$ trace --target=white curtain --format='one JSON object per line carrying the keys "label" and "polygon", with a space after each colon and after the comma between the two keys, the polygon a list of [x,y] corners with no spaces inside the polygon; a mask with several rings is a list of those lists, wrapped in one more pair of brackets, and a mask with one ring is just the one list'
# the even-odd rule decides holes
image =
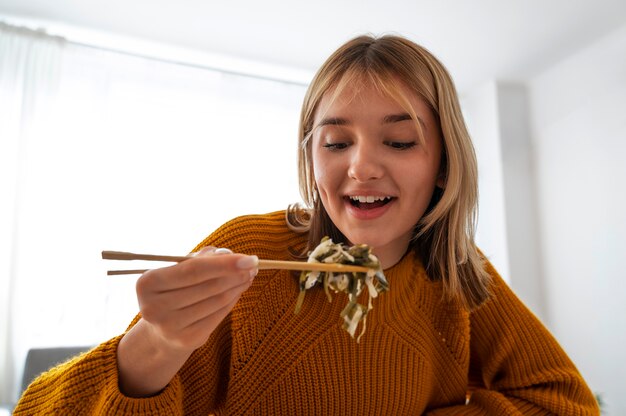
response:
{"label": "white curtain", "polygon": [[2,167],[1,260],[2,326],[0,330],[2,401],[15,401],[26,351],[34,346],[93,345],[122,332],[137,310],[133,277],[106,277],[106,268],[126,268],[129,264],[109,264],[99,258],[103,249],[172,254],[185,254],[211,231],[235,215],[273,211],[299,200],[296,166],[297,120],[305,86],[237,75],[95,49],[4,25],[0,29],[0,127]]}
{"label": "white curtain", "polygon": [[53,105],[60,79],[61,52],[65,41],[25,29],[11,27],[0,22],[0,193],[2,202],[0,204],[0,307],[2,318],[0,322],[0,372],[3,376],[0,393],[0,403],[10,402],[12,392],[10,381],[16,377],[12,351],[11,333],[19,324],[10,319],[12,308],[17,303],[13,296],[16,284],[15,276],[18,271],[15,260],[18,253],[15,243],[19,236],[18,212],[21,208],[21,188],[18,183],[31,164],[28,153],[37,136],[44,132],[48,114]]}

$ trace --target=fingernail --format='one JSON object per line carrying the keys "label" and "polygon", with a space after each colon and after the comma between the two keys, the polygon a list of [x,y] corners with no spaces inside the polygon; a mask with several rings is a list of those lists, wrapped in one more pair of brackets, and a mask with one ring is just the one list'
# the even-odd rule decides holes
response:
{"label": "fingernail", "polygon": [[250,278],[251,280],[255,278],[254,277],[258,274],[258,269],[256,268],[250,270]]}
{"label": "fingernail", "polygon": [[233,253],[230,249],[226,248],[218,248],[215,250],[215,254],[231,254]]}
{"label": "fingernail", "polygon": [[244,256],[237,260],[236,265],[238,268],[243,269],[247,269],[258,266],[258,258],[255,254],[251,256]]}

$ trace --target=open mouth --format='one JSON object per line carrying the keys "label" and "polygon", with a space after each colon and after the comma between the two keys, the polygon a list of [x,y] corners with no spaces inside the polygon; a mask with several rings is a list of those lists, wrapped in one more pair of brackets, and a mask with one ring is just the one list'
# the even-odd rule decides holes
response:
{"label": "open mouth", "polygon": [[387,196],[386,197],[370,196],[345,196],[346,200],[353,206],[359,209],[365,210],[369,210],[381,207],[391,202],[391,201],[396,198]]}

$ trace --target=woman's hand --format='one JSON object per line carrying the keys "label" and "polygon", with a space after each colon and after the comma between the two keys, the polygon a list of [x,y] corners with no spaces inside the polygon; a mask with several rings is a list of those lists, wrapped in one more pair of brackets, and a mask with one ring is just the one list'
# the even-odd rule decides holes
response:
{"label": "woman's hand", "polygon": [[165,387],[195,349],[204,344],[212,333],[231,310],[241,295],[250,285],[257,271],[258,257],[231,253],[227,250],[208,247],[202,250],[193,258],[172,266],[148,271],[137,280],[137,296],[142,318],[121,340],[118,349],[119,388],[126,394],[132,396],[145,396],[157,393]]}
{"label": "woman's hand", "polygon": [[149,271],[142,275],[137,282],[137,293],[140,310],[144,320],[149,323],[156,336],[173,349],[191,352],[205,343],[209,336],[230,311],[241,295],[250,285],[256,273],[257,257],[236,254],[222,254],[211,247],[204,249],[193,258],[173,266]]}

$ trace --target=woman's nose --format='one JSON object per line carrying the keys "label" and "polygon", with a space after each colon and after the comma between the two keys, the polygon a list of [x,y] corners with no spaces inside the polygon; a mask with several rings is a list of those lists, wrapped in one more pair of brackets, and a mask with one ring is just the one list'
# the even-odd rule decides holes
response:
{"label": "woman's nose", "polygon": [[363,182],[378,179],[382,177],[384,172],[384,167],[381,159],[374,146],[367,144],[354,144],[348,172],[349,177],[359,182]]}

